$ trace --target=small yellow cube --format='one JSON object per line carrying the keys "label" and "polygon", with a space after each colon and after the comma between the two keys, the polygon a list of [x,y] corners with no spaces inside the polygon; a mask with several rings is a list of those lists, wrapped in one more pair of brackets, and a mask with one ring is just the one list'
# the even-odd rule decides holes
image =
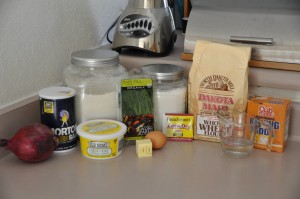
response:
{"label": "small yellow cube", "polygon": [[152,155],[152,143],[150,139],[144,139],[140,140],[136,140],[136,151],[137,155],[139,158],[144,157],[151,157]]}

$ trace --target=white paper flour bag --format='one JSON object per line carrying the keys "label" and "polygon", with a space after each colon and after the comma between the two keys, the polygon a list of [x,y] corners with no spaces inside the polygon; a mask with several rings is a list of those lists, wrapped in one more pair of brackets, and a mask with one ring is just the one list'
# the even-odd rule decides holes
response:
{"label": "white paper flour bag", "polygon": [[188,92],[188,112],[195,115],[195,126],[194,139],[213,141],[220,142],[218,120],[215,114],[218,110],[229,111],[236,110],[245,111],[247,105],[248,93],[248,64],[251,54],[251,47],[233,46],[199,40],[196,44],[193,58],[193,62],[189,73]]}

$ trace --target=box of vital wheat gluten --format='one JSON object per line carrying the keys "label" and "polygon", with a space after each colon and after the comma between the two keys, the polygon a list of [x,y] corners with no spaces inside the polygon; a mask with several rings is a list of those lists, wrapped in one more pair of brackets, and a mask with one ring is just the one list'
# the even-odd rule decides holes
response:
{"label": "box of vital wheat gluten", "polygon": [[[282,99],[270,97],[254,97],[248,101],[247,110],[251,115],[256,116],[261,120],[266,121],[272,124],[274,133],[271,147],[271,151],[278,152],[284,152],[286,147],[286,143],[288,136],[289,123],[290,111],[290,107],[291,101],[288,99]],[[254,145],[255,148],[267,150],[267,143],[269,135],[268,131],[264,131],[263,129],[259,128],[256,135]]]}

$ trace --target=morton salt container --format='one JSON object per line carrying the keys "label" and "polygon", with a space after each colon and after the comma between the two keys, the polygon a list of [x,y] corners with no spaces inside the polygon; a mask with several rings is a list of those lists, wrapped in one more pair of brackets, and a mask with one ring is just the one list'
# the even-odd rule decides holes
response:
{"label": "morton salt container", "polygon": [[162,131],[164,114],[168,113],[176,113],[181,114],[186,113],[187,99],[187,82],[184,77],[184,71],[182,67],[176,65],[166,64],[151,64],[149,65],[142,66],[141,73],[142,76],[151,77],[154,81],[154,126],[155,130]]}
{"label": "morton salt container", "polygon": [[121,79],[127,77],[127,71],[123,66],[119,64],[119,55],[116,51],[101,49],[90,49],[86,50],[82,50],[71,53],[71,62],[72,64],[67,67],[64,72],[64,78],[66,85],[75,89],[76,91],[76,115],[78,123],[94,119],[106,119],[119,120],[118,87]]}
{"label": "morton salt container", "polygon": [[51,128],[54,133],[58,139],[58,145],[54,152],[64,152],[69,151],[75,148],[77,144],[78,137],[76,133],[76,125],[75,106],[74,102],[75,90],[71,88],[67,87],[48,87],[50,88],[45,88],[39,91],[40,107],[41,122]]}

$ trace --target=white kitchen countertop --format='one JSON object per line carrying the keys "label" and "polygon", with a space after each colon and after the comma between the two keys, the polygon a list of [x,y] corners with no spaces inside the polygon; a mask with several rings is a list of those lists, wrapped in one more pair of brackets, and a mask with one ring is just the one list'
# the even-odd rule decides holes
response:
{"label": "white kitchen countertop", "polygon": [[138,158],[135,152],[135,145],[130,145],[125,147],[122,154],[118,157],[106,160],[96,160],[87,158],[82,155],[78,147],[74,150],[66,154],[54,154],[50,159],[40,163],[25,163],[19,160],[12,154],[6,156],[0,160],[0,199],[25,199],[40,198],[45,199],[62,198],[66,199],[83,198],[110,198],[135,199],[139,198],[148,199],[175,199],[179,198],[228,199],[300,199],[300,175],[299,171],[300,165],[300,142],[289,140],[289,145],[284,153],[269,152],[256,149],[250,156],[242,159],[234,159],[224,155],[218,143],[195,140],[191,142],[168,142],[162,150],[153,151],[153,156],[146,158]]}

